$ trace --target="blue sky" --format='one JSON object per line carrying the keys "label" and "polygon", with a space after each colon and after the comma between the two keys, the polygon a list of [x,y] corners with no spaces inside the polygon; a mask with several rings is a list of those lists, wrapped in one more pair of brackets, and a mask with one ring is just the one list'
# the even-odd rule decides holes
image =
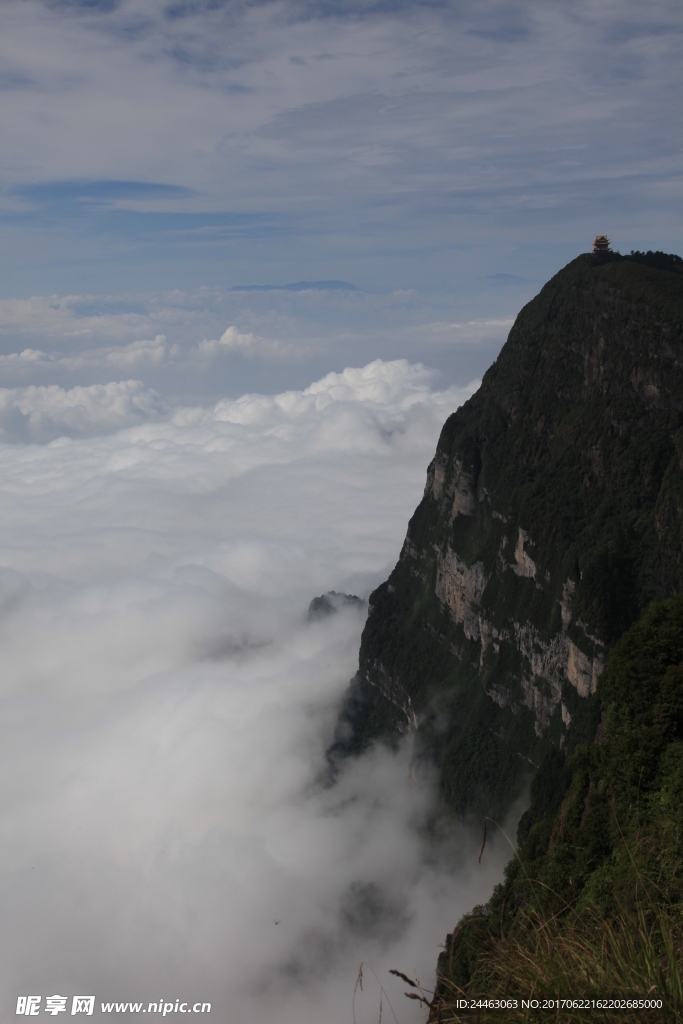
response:
{"label": "blue sky", "polygon": [[[289,306],[291,332],[319,336],[318,362],[286,371],[302,385],[320,370],[338,368],[357,342],[373,355],[423,358],[451,374],[454,362],[430,347],[425,324],[509,319],[551,274],[605,231],[617,247],[681,250],[680,56],[683,10],[678,2],[563,0],[559,2],[272,2],[125,0],[9,0],[0,10],[2,160],[0,164],[0,299],[25,300],[33,296],[118,296],[123,303],[161,303],[160,295],[209,289],[226,293],[236,285],[334,279],[350,281],[371,299],[347,313],[319,298],[316,314]],[[412,294],[407,325],[417,327],[414,340],[391,349],[396,301],[377,297]],[[243,314],[275,322],[283,311],[276,296]],[[505,335],[492,332],[471,367],[482,370]],[[251,364],[236,380],[269,386]],[[0,338],[8,352],[21,325]]]}

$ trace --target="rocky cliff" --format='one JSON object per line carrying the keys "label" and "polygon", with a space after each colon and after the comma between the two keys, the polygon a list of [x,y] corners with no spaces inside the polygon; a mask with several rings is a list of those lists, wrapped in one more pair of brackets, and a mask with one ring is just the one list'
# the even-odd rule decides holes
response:
{"label": "rocky cliff", "polygon": [[[563,772],[563,750],[596,733],[596,687],[612,645],[654,599],[683,591],[683,262],[677,256],[580,256],[556,275],[520,313],[495,364],[487,371],[479,391],[446,421],[428,472],[424,496],[411,520],[399,560],[389,579],[373,593],[361,645],[359,668],[342,711],[334,753],[354,752],[374,739],[416,730],[418,755],[439,763],[443,798],[457,813],[500,813],[517,794],[526,776],[543,764],[547,776]],[[532,808],[531,818],[554,808]]]}

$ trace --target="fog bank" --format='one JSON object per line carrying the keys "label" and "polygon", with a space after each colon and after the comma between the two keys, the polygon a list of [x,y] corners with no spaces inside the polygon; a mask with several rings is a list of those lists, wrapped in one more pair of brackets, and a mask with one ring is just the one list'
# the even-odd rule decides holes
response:
{"label": "fog bank", "polygon": [[[358,964],[369,960],[387,985],[390,966],[430,981],[441,942],[465,909],[486,898],[508,852],[498,843],[485,867],[477,864],[479,837],[451,835],[437,850],[420,838],[435,799],[429,778],[412,778],[409,741],[396,755],[378,749],[348,766],[334,787],[324,785],[325,756],[339,700],[355,668],[364,612],[352,607],[319,622],[306,621],[310,598],[331,589],[366,595],[393,567],[443,421],[476,387],[438,391],[433,374],[417,364],[377,362],[328,376],[304,390],[168,411],[161,399],[137,402],[125,429],[104,403],[66,403],[59,391],[39,395],[40,429],[0,445],[2,532],[0,539],[0,775],[2,791],[0,878],[2,1020],[12,1020],[19,995],[88,994],[100,1001],[209,1001],[214,1021],[347,1022]],[[397,983],[389,988],[400,1021],[423,1019]],[[356,1004],[359,1023],[377,1019],[377,993],[368,984]],[[107,385],[109,399],[139,397],[135,389]]]}

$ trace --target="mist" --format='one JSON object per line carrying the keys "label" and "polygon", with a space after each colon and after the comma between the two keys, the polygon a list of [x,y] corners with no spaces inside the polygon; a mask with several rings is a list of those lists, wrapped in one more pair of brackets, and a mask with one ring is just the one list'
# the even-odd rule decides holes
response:
{"label": "mist", "polygon": [[[412,772],[410,739],[395,753],[380,747],[346,766],[330,786],[325,759],[340,699],[355,669],[366,606],[346,606],[324,620],[308,621],[309,600],[332,589],[366,598],[396,560],[443,421],[477,386],[439,390],[434,372],[413,363],[380,361],[322,379],[303,390],[164,411],[160,401],[135,406],[136,425],[115,429],[105,406],[80,402],[76,419],[66,417],[59,389],[42,393],[40,431],[72,430],[40,445],[18,426],[16,443],[1,443],[0,647],[2,831],[0,874],[2,1020],[13,1018],[19,995],[96,995],[96,1017],[101,1001],[210,1001],[213,1020],[347,1022],[359,964],[369,962],[390,994],[400,1022],[425,1019],[387,969],[414,971],[430,987],[440,946],[462,912],[486,898],[509,852],[499,844],[477,865],[478,840],[454,828],[437,844],[426,841],[425,828],[436,807],[433,779]],[[366,968],[365,990],[356,994],[357,1020],[377,1020],[379,989]]]}

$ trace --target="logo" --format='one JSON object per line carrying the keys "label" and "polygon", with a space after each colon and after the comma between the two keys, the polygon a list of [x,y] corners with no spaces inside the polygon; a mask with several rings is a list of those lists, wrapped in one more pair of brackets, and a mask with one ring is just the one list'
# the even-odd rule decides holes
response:
{"label": "logo", "polygon": [[[39,1016],[42,996],[19,996],[17,1000],[16,1015]],[[71,1015],[79,1014],[92,1015],[94,1010],[95,996],[74,996],[71,1005]],[[67,1008],[68,998],[56,994],[46,997],[44,1012],[49,1015],[55,1016],[60,1013],[66,1012]]]}

